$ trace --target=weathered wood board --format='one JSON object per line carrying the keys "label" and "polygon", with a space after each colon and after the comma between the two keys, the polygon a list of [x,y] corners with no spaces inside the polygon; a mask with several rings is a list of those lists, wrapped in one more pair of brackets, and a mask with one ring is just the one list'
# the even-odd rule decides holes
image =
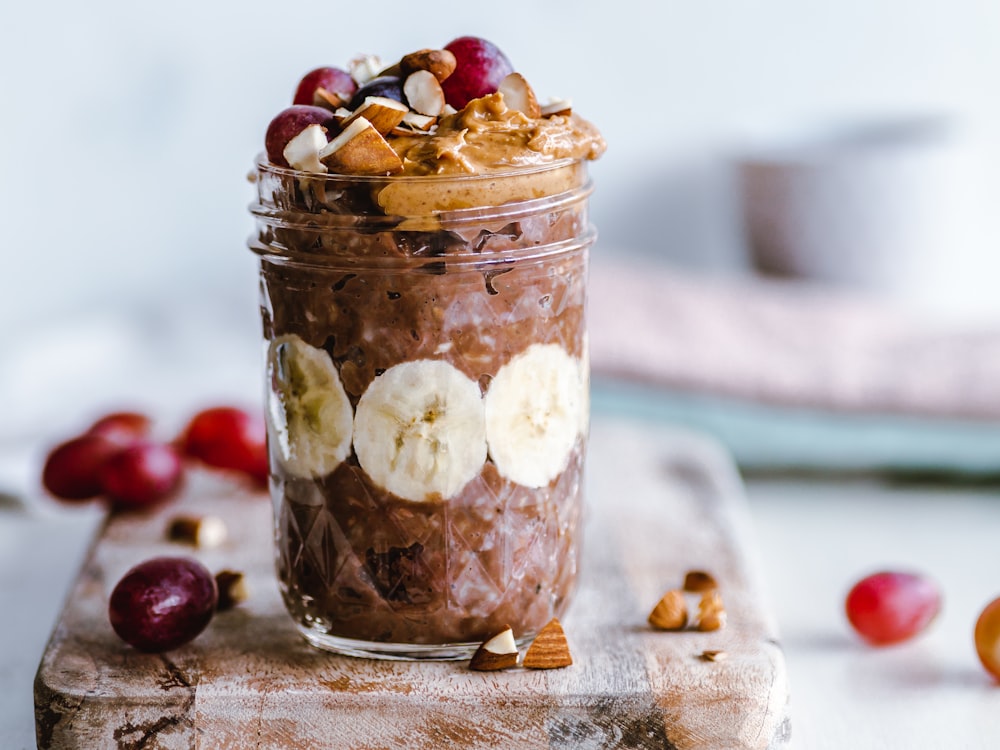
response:
{"label": "weathered wood board", "polygon": [[[783,747],[789,739],[788,692],[783,657],[758,576],[750,524],[739,477],[724,453],[692,436],[631,423],[594,420],[588,462],[588,515],[581,589],[563,623],[576,662],[569,669],[472,673],[461,663],[416,663],[362,660],[319,652],[303,642],[284,611],[273,575],[269,501],[215,476],[196,475],[178,502],[147,517],[113,517],[97,539],[64,608],[37,672],[35,695],[38,746],[44,749],[311,748],[674,748],[678,750]],[[119,641],[107,622],[108,593],[125,570],[149,556],[186,552],[163,538],[166,521],[181,509],[220,514],[230,526],[231,540],[215,550],[191,551],[213,570],[229,567],[245,570],[253,595],[240,608],[219,614],[195,642],[164,655],[142,655]],[[653,632],[645,622],[650,609],[667,589],[679,586],[686,569],[708,569],[717,577],[729,619],[725,628],[715,632]],[[727,659],[710,663],[698,657],[709,648],[726,651]]]}

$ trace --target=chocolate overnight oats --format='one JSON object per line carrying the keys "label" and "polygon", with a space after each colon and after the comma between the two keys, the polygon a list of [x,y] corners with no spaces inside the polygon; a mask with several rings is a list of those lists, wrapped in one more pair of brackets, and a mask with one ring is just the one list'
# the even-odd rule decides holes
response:
{"label": "chocolate overnight oats", "polygon": [[561,101],[544,108],[499,51],[483,40],[462,37],[442,50],[421,50],[388,67],[366,57],[346,71],[319,69],[302,80],[294,106],[277,115],[268,131],[267,152],[257,163],[256,231],[249,244],[261,258],[262,315],[266,344],[267,408],[278,574],[286,605],[310,643],[343,653],[404,658],[463,658],[484,638],[510,624],[519,640],[527,640],[569,604],[578,569],[589,384],[586,340],[587,249],[595,237],[586,210],[590,186],[585,163],[604,152],[599,133]]}

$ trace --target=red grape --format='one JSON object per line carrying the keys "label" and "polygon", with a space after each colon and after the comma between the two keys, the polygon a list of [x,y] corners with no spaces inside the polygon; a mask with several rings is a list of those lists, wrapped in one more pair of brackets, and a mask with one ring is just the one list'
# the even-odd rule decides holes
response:
{"label": "red grape", "polygon": [[199,460],[212,467],[234,470],[246,474],[262,484],[266,483],[268,475],[268,461],[266,441],[266,428],[262,415],[234,407],[216,407],[201,411],[192,418],[182,438],[182,450],[188,456]]}
{"label": "red grape", "polygon": [[313,105],[315,91],[319,88],[323,88],[332,93],[338,94],[344,99],[349,99],[357,89],[357,85],[349,73],[341,69],[332,67],[322,67],[311,71],[304,76],[298,86],[293,99],[293,105]]}
{"label": "red grape", "polygon": [[441,83],[448,104],[461,110],[471,100],[496,92],[500,84],[506,76],[513,72],[513,67],[503,52],[492,43],[482,38],[467,36],[455,39],[444,47],[456,57],[456,70]]}
{"label": "red grape", "polygon": [[357,90],[347,105],[348,109],[354,110],[361,106],[367,97],[385,97],[406,104],[407,102],[403,89],[403,80],[397,76],[380,76],[369,81]]}
{"label": "red grape", "polygon": [[141,651],[152,653],[167,651],[191,641],[205,629],[214,614],[218,596],[215,579],[205,567],[193,559],[178,557],[158,557],[143,562],[129,570],[114,588],[109,601],[109,619],[114,630],[123,640]]}
{"label": "red grape", "polygon": [[983,666],[995,679],[1000,680],[1000,597],[987,604],[981,613],[977,621],[974,632],[974,642],[977,654]]}
{"label": "red grape", "polygon": [[142,413],[125,411],[107,414],[98,420],[88,429],[87,434],[93,434],[100,435],[122,446],[130,445],[147,437],[151,430],[151,419]]}
{"label": "red grape", "polygon": [[140,508],[153,505],[167,498],[179,487],[183,468],[181,458],[176,449],[169,445],[150,442],[139,442],[120,450],[109,458],[101,468],[100,475],[103,490],[117,506],[125,508]]}
{"label": "red grape", "polygon": [[845,607],[848,620],[861,637],[871,645],[878,646],[894,644],[910,639],[925,630],[941,609],[941,595],[935,583],[923,575],[912,573],[886,571],[867,576],[855,584],[846,598]]}
{"label": "red grape", "polygon": [[292,139],[310,125],[315,124],[330,128],[333,115],[328,109],[309,105],[294,105],[279,112],[272,120],[268,127],[265,137],[265,146],[268,158],[275,165],[285,167],[289,165],[283,154],[284,149]]}
{"label": "red grape", "polygon": [[63,443],[52,450],[47,457],[43,468],[42,481],[44,486],[53,496],[65,500],[86,500],[100,495],[103,489],[101,474],[103,466],[122,448],[119,444],[99,434],[87,434]]}

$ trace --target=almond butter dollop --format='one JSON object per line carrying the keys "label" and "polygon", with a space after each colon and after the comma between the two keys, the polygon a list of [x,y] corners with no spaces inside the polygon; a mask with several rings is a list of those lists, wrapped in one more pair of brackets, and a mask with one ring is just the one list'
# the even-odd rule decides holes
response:
{"label": "almond butter dollop", "polygon": [[507,107],[501,94],[495,93],[472,101],[461,111],[441,118],[435,133],[429,135],[399,136],[391,139],[390,143],[403,162],[405,175],[443,175],[482,174],[505,171],[514,168],[542,165],[566,158],[594,160],[607,149],[603,138],[593,125],[574,114],[533,119],[516,110]]}
{"label": "almond butter dollop", "polygon": [[[411,228],[433,228],[437,222],[432,217],[439,212],[494,205],[558,194],[579,187],[586,178],[579,160],[594,160],[604,153],[606,145],[596,127],[577,115],[531,118],[519,111],[507,107],[500,93],[473,100],[461,111],[441,118],[435,133],[410,136],[394,136],[388,140],[403,162],[403,176],[441,177],[441,182],[394,180],[379,190],[376,200],[387,214],[425,219],[411,221]],[[518,169],[547,166],[564,160],[574,160],[563,166],[539,172],[518,173]],[[453,179],[472,175],[492,178],[488,184]]]}

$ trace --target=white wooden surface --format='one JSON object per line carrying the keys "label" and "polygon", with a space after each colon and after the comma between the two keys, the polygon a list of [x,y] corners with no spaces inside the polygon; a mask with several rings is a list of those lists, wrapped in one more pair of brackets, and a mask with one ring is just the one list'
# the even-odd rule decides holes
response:
{"label": "white wooden surface", "polygon": [[[972,646],[972,628],[980,607],[1000,592],[1000,568],[997,564],[996,539],[1000,524],[1000,492],[951,488],[889,487],[877,483],[795,479],[749,480],[747,484],[768,596],[781,633],[791,686],[792,747],[802,750],[831,750],[844,748],[926,750],[948,748],[975,750],[1000,747],[1000,689],[980,668]],[[31,683],[52,624],[93,529],[92,517],[40,512],[37,507],[30,514],[0,510],[0,695],[0,747],[11,750],[34,749]],[[924,639],[901,647],[879,651],[863,648],[850,634],[841,611],[843,597],[854,578],[886,564],[917,566],[938,578],[945,592],[944,612]],[[34,454],[22,446],[1,446],[0,479],[7,486],[27,486]]]}
{"label": "white wooden surface", "polygon": [[[574,655],[571,668],[550,672],[515,670],[484,676],[458,664],[391,663],[332,656],[309,648],[294,629],[279,599],[273,571],[270,505],[266,496],[202,471],[191,475],[182,496],[148,515],[112,517],[86,561],[43,658],[35,685],[40,747],[64,750],[133,747],[328,748],[438,747],[444,737],[453,748],[670,748],[674,750],[774,750],[788,746],[787,679],[778,636],[764,596],[743,489],[729,458],[715,444],[684,433],[601,419],[592,422],[582,572],[577,600],[562,619]],[[236,611],[219,615],[194,643],[164,655],[141,655],[123,645],[112,633],[106,615],[108,592],[125,570],[144,558],[181,551],[163,537],[170,519],[178,512],[209,512],[226,520],[231,538],[219,548],[192,552],[212,570],[233,566],[246,574],[251,595]],[[678,587],[689,569],[709,570],[716,577],[729,620],[724,628],[713,632],[658,633],[646,626],[647,612],[667,588]],[[704,650],[723,650],[728,657],[717,662],[698,658]]]}

